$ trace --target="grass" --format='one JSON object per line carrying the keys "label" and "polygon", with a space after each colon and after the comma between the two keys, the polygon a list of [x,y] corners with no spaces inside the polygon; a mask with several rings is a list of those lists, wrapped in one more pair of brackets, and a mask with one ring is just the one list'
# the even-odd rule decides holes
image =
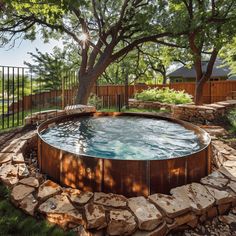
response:
{"label": "grass", "polygon": [[3,236],[13,235],[28,236],[72,236],[77,235],[73,232],[66,232],[61,229],[55,225],[53,225],[44,220],[38,220],[32,217],[25,214],[20,210],[14,207],[9,200],[9,193],[7,189],[0,183],[0,235]]}
{"label": "grass", "polygon": [[1,103],[0,106],[0,116],[2,113],[4,108],[4,112],[7,112],[8,106],[7,104],[4,104],[3,108]]}
{"label": "grass", "polygon": [[[134,113],[143,112],[153,112],[157,113],[164,112],[170,112],[169,110],[165,110],[153,109],[149,109],[135,108],[125,109],[127,108],[123,108],[122,107],[121,112],[136,112]],[[103,109],[97,110],[100,112],[115,112],[119,111],[115,108],[111,108],[109,109]]]}
{"label": "grass", "polygon": [[[16,113],[14,114],[14,118],[13,120],[13,115],[8,116],[10,117],[5,117],[3,122],[0,116],[0,132],[4,131],[8,131],[14,128],[19,127],[24,125],[24,118],[31,115],[31,112],[34,113],[36,112],[49,110],[56,109],[61,109],[53,105],[53,107],[39,109],[37,108],[31,110],[33,111],[27,111]],[[18,119],[19,116],[19,121],[17,121]],[[3,126],[4,124],[4,128]]]}
{"label": "grass", "polygon": [[230,125],[230,130],[231,132],[236,134],[236,109],[232,109],[227,115],[227,118]]}

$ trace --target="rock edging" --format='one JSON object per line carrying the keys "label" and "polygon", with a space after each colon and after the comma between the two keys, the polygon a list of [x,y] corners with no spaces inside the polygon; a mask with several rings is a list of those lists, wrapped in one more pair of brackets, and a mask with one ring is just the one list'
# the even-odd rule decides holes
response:
{"label": "rock edging", "polygon": [[191,122],[195,122],[200,124],[204,124],[207,122],[216,122],[221,120],[227,113],[230,109],[235,108],[236,108],[236,100],[230,100],[209,104],[205,104],[201,106],[192,104],[178,105],[170,104],[166,104],[158,102],[145,101],[141,101],[134,99],[129,99],[129,107],[134,108],[158,109],[164,109],[171,110],[171,111],[173,118],[179,119]]}
{"label": "rock edging", "polygon": [[81,226],[84,232],[92,230],[105,232],[109,235],[165,235],[169,232],[189,228],[193,228],[197,226],[198,222],[203,222],[218,215],[222,215],[236,205],[236,161],[235,150],[227,146],[216,141],[213,145],[215,149],[215,158],[218,159],[220,155],[232,159],[222,160],[222,165],[219,164],[219,169],[207,176],[201,179],[201,183],[193,183],[172,189],[170,195],[160,194],[156,193],[147,198],[143,197],[136,197],[127,199],[123,196],[114,194],[83,192],[77,189],[63,188],[56,183],[50,180],[46,180],[45,176],[38,172],[36,158],[31,154],[35,151],[37,144],[37,137],[35,131],[31,131],[20,138],[13,141],[0,152],[0,181],[6,185],[11,189],[11,199],[14,204],[25,212],[30,215],[40,214],[51,222],[57,224],[65,229],[72,229],[81,233]]}

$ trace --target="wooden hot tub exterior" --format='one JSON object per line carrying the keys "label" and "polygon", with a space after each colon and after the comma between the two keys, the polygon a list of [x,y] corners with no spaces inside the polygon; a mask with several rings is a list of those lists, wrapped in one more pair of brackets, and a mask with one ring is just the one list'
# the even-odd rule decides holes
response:
{"label": "wooden hot tub exterior", "polygon": [[[186,122],[169,118],[161,117],[157,115],[149,113],[97,113],[83,113],[63,116],[49,120],[41,124],[38,129],[38,161],[40,170],[53,180],[65,186],[69,186],[73,188],[77,188],[84,191],[98,191],[110,193],[115,193],[124,195],[128,197],[144,195],[145,196],[155,193],[169,193],[171,188],[193,182],[197,182],[203,177],[209,174],[211,167],[211,158],[210,137],[206,132],[198,127]],[[47,143],[41,137],[40,132],[52,125],[81,116],[109,116],[139,116],[149,118],[163,119],[183,125],[185,128],[193,130],[198,136],[200,141],[204,147],[200,150],[187,156],[162,160],[122,160],[108,159],[76,154],[62,150]]]}

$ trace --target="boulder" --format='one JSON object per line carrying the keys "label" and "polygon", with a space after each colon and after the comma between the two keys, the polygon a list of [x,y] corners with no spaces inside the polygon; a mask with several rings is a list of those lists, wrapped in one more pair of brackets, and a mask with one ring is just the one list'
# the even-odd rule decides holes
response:
{"label": "boulder", "polygon": [[223,165],[223,166],[232,168],[236,168],[236,160],[228,160],[224,162]]}
{"label": "boulder", "polygon": [[26,144],[27,144],[27,140],[15,139],[11,141],[10,144],[3,149],[2,148],[1,152],[10,153],[18,153],[23,151]]}
{"label": "boulder", "polygon": [[37,137],[37,130],[33,130],[28,132],[19,138],[22,140],[29,140],[35,137]]}
{"label": "boulder", "polygon": [[16,185],[12,190],[11,195],[11,199],[14,203],[18,204],[21,201],[27,196],[36,190],[32,187],[31,187],[21,184],[18,185]]}
{"label": "boulder", "polygon": [[181,198],[182,200],[186,202],[186,204],[190,205],[193,211],[200,215],[204,213],[208,209],[213,206],[214,202],[215,204],[215,200],[213,197],[207,190],[204,186],[198,183],[193,183],[191,184],[186,185],[172,189],[171,190],[171,194],[176,198]]}
{"label": "boulder", "polygon": [[219,168],[219,171],[224,175],[231,180],[236,181],[236,167],[233,167],[223,166]]}
{"label": "boulder", "polygon": [[92,203],[90,203],[85,205],[85,214],[87,222],[86,228],[89,229],[101,229],[107,226],[105,211],[104,207],[100,205],[96,205]]}
{"label": "boulder", "polygon": [[154,194],[149,196],[150,201],[152,202],[161,209],[165,214],[167,216],[171,218],[173,218],[175,217],[183,214],[186,213],[191,210],[191,208],[189,204],[181,198],[177,198],[173,196],[162,194],[157,193],[159,194]]}
{"label": "boulder", "polygon": [[99,204],[110,207],[120,208],[128,206],[127,205],[127,199],[122,195],[115,194],[109,193],[108,194],[100,192],[95,192],[94,195],[94,203]]}
{"label": "boulder", "polygon": [[233,202],[234,198],[230,193],[226,191],[220,190],[207,186],[206,187],[207,189],[212,196],[216,199],[216,203],[217,205],[224,204],[228,203]]}
{"label": "boulder", "polygon": [[13,165],[10,163],[7,163],[3,164],[0,168],[0,178],[3,177],[17,176],[18,172],[18,167],[17,165]]}
{"label": "boulder", "polygon": [[29,171],[25,163],[21,163],[23,164],[18,164],[18,175],[19,179],[21,179],[29,176]]}
{"label": "boulder", "polygon": [[236,220],[236,215],[232,214],[228,214],[230,215],[223,215],[218,217],[219,220],[224,223],[230,225],[231,224],[235,224]]}
{"label": "boulder", "polygon": [[221,189],[225,187],[226,187],[226,186],[229,181],[225,176],[218,171],[215,171],[213,172],[209,175],[201,179],[200,181],[202,184],[211,186],[217,188]]}
{"label": "boulder", "polygon": [[0,153],[0,166],[5,163],[13,161],[12,160],[13,154],[11,153]]}
{"label": "boulder", "polygon": [[44,214],[49,221],[53,223],[55,223],[66,229],[67,228],[75,227],[79,225],[84,223],[82,215],[70,202],[66,196],[62,195],[57,195],[55,196],[50,198],[46,201],[40,205],[38,209],[40,213]]}
{"label": "boulder", "polygon": [[18,171],[18,167],[9,163],[4,163],[0,168],[0,180],[5,184],[10,187],[11,187],[16,184],[17,184],[19,180],[17,175]]}
{"label": "boulder", "polygon": [[69,197],[70,201],[74,203],[74,204],[83,205],[87,203],[88,203],[89,200],[93,197],[93,193],[91,192],[83,192],[77,189],[67,188],[63,191],[63,194],[65,194]]}
{"label": "boulder", "polygon": [[159,210],[151,203],[145,198],[141,196],[139,197],[128,198],[128,206],[134,214],[136,217],[138,221],[138,226],[140,230],[152,230],[156,228],[157,226],[163,222],[163,219],[161,214]]}
{"label": "boulder", "polygon": [[24,157],[22,153],[15,153],[17,154],[13,154],[12,159],[13,164],[19,164],[24,163]]}
{"label": "boulder", "polygon": [[236,182],[232,181],[230,181],[230,184],[229,182],[228,186],[236,195]]}
{"label": "boulder", "polygon": [[41,184],[38,190],[38,194],[37,196],[40,201],[44,201],[49,198],[61,192],[61,187],[57,184],[50,180],[45,181],[42,185]]}
{"label": "boulder", "polygon": [[133,236],[165,236],[167,232],[168,228],[167,227],[166,222],[163,222],[162,224],[157,227],[157,228],[152,231],[143,231],[139,230],[134,233]]}
{"label": "boulder", "polygon": [[38,202],[32,194],[30,194],[24,198],[20,203],[19,207],[27,214],[31,215],[32,216],[34,215],[38,205]]}
{"label": "boulder", "polygon": [[134,216],[127,210],[111,210],[110,213],[109,217],[109,221],[107,229],[107,233],[110,235],[132,235],[137,227],[137,225]]}
{"label": "boulder", "polygon": [[167,225],[169,230],[172,230],[177,228],[183,225],[188,224],[192,222],[197,220],[197,219],[196,215],[192,212],[188,212],[188,213],[175,217],[173,223]]}
{"label": "boulder", "polygon": [[66,106],[64,110],[66,111],[66,114],[72,114],[83,113],[92,112],[96,112],[96,108],[93,106],[84,105],[80,104],[76,104],[78,105],[72,105]]}
{"label": "boulder", "polygon": [[39,182],[37,178],[33,177],[29,177],[27,178],[22,179],[18,182],[21,184],[23,184],[31,187],[38,188],[39,186]]}

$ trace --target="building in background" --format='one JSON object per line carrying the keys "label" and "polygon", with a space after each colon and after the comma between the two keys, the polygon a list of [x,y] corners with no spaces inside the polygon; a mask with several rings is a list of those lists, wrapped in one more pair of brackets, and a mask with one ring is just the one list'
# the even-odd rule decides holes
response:
{"label": "building in background", "polygon": [[[170,83],[187,82],[195,82],[196,75],[195,70],[193,65],[191,68],[190,68],[183,66],[182,67],[176,70],[169,74],[168,75],[168,76]],[[227,66],[223,66],[223,62],[221,60],[217,59],[214,65],[213,71],[211,77],[211,81],[233,80],[236,80],[236,76],[229,76],[230,72],[230,70]],[[206,70],[207,65],[208,61],[203,61],[202,64],[203,72],[207,71]]]}

